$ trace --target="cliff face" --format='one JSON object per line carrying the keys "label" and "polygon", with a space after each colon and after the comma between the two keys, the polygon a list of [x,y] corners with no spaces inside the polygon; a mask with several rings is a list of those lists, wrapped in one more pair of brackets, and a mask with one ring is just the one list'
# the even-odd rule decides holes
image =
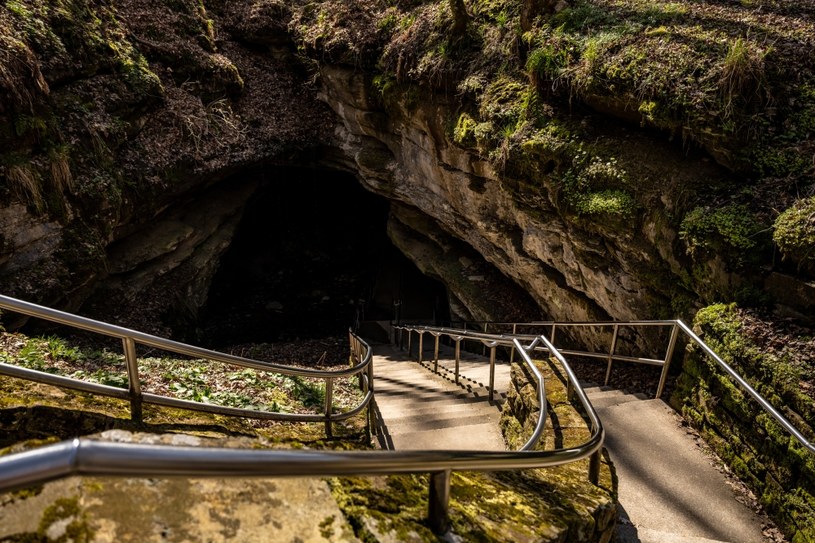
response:
{"label": "cliff face", "polygon": [[[566,320],[587,320],[652,318],[670,314],[670,300],[683,270],[684,250],[668,217],[676,211],[676,202],[654,196],[638,216],[607,220],[580,220],[554,204],[558,190],[554,183],[546,183],[532,203],[512,187],[520,182],[472,150],[456,145],[451,139],[448,119],[455,118],[456,104],[435,96],[409,105],[402,96],[384,107],[371,93],[368,79],[354,70],[327,66],[322,69],[323,97],[343,122],[335,134],[351,168],[358,170],[361,181],[378,194],[410,206],[411,213],[394,212],[391,221],[408,226],[428,237],[452,236],[473,249],[532,298],[543,314]],[[689,161],[681,154],[629,129],[602,136],[648,161],[652,174],[688,185],[711,175],[723,175],[715,167],[700,161]],[[433,268],[449,286],[468,282],[453,265],[448,270]],[[477,298],[487,293],[478,287],[471,295],[461,294],[467,307],[478,305]],[[399,246],[420,265],[428,259],[404,244]],[[490,313],[473,311],[483,317],[504,318],[505,312],[494,310]]]}
{"label": "cliff face", "polygon": [[3,47],[0,59],[0,290],[17,296],[73,309],[89,301],[100,313],[139,298],[147,315],[185,308],[195,315],[264,164],[314,164],[354,172],[364,186],[393,202],[389,235],[425,273],[442,279],[459,316],[483,319],[567,318],[569,320],[686,317],[713,300],[745,300],[805,316],[814,307],[805,216],[787,228],[798,244],[778,254],[769,241],[777,213],[787,208],[806,209],[813,146],[812,33],[806,4],[794,10],[678,4],[650,7],[634,0],[560,3],[552,12],[532,18],[512,1],[470,6],[464,30],[451,34],[452,16],[446,2],[11,2],[0,8]]}

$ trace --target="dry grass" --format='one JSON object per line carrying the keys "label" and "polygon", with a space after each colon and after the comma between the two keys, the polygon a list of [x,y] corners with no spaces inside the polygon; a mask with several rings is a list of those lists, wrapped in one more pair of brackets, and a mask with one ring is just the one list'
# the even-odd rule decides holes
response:
{"label": "dry grass", "polygon": [[734,110],[734,103],[741,99],[749,102],[752,98],[760,96],[766,92],[765,65],[765,58],[770,50],[760,48],[746,41],[742,38],[737,38],[730,46],[724,59],[719,85],[723,107],[723,119],[732,117]]}
{"label": "dry grass", "polygon": [[29,164],[15,164],[7,167],[6,172],[6,176],[10,187],[14,193],[20,200],[33,207],[40,212],[44,210],[44,201],[41,189],[41,185],[36,172]]}
{"label": "dry grass", "polygon": [[70,167],[66,151],[62,148],[50,153],[50,171],[51,177],[55,190],[63,195],[66,191],[72,191],[74,187],[74,179]]}

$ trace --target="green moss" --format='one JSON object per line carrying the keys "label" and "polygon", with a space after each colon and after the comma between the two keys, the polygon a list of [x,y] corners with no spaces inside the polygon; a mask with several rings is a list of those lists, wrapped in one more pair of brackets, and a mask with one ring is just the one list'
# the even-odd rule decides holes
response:
{"label": "green moss", "polygon": [[626,188],[628,181],[627,172],[619,166],[615,156],[604,160],[582,149],[573,157],[572,164],[563,177],[562,186],[564,201],[580,215],[631,217],[637,209],[636,201]]}
{"label": "green moss", "polygon": [[93,540],[95,533],[88,524],[87,514],[81,509],[78,497],[72,498],[61,498],[56,501],[44,511],[39,524],[38,535],[45,540],[55,543],[87,543]]}
{"label": "green moss", "polygon": [[696,207],[685,215],[680,226],[680,236],[686,244],[688,253],[692,255],[700,250],[721,251],[728,250],[739,258],[743,258],[744,253],[755,249],[761,240],[759,236],[763,229],[749,209],[743,205],[732,204],[713,209],[709,207]]}
{"label": "green moss", "polygon": [[[699,431],[711,446],[756,493],[764,506],[787,535],[794,538],[801,530],[799,519],[811,517],[811,505],[807,500],[815,488],[815,462],[772,417],[761,411],[753,401],[699,351],[691,347],[671,401]],[[744,318],[735,305],[719,304],[700,309],[693,323],[707,344],[751,383],[773,406],[787,406],[784,411],[805,434],[811,433],[811,422],[815,419],[811,399],[800,392],[799,384],[806,369],[793,364],[783,355],[760,348],[744,332]]]}
{"label": "green moss", "polygon": [[815,197],[797,200],[792,206],[779,215],[774,224],[773,238],[784,258],[796,263],[800,268],[811,271],[815,270]]}
{"label": "green moss", "polygon": [[609,189],[603,191],[590,193],[583,195],[575,200],[575,204],[578,214],[593,215],[614,215],[626,217],[633,215],[636,205],[635,201],[631,195],[623,190],[615,189]]}
{"label": "green moss", "polygon": [[507,75],[500,75],[488,84],[481,97],[479,105],[479,115],[484,121],[488,121],[499,127],[514,126],[522,119],[525,108],[525,100],[528,89],[527,85]]}
{"label": "green moss", "polygon": [[471,116],[466,113],[462,113],[459,117],[454,130],[453,137],[454,141],[460,145],[467,147],[471,147],[475,145],[476,141],[476,137],[475,132],[477,124],[475,120]]}

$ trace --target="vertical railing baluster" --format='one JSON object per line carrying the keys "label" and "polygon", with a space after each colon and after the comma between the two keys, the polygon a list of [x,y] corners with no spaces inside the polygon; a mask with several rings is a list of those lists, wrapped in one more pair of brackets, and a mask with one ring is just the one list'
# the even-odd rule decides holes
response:
{"label": "vertical railing baluster", "polygon": [[459,337],[455,339],[455,382],[458,386],[459,383],[460,365],[460,350],[462,338]]}
{"label": "vertical railing baluster", "polygon": [[491,403],[494,401],[495,377],[496,345],[492,345],[490,349],[490,364],[489,387],[489,402]]}
{"label": "vertical railing baluster", "polygon": [[556,346],[555,344],[556,334],[557,324],[553,322],[551,330],[550,340],[551,344]]}
{"label": "vertical railing baluster", "polygon": [[418,335],[419,333],[418,354],[418,362],[422,364],[423,354],[423,338],[424,332],[419,330]]}
{"label": "vertical railing baluster", "polygon": [[667,351],[665,357],[659,383],[655,397],[658,399],[662,395],[667,377],[669,366],[673,356],[679,332],[679,328],[677,324],[673,324],[672,330]]}
{"label": "vertical railing baluster", "polygon": [[434,358],[434,372],[438,374],[439,358],[439,347],[440,335],[436,335],[435,337]]}
{"label": "vertical railing baluster", "polygon": [[325,391],[325,433],[328,438],[332,438],[332,427],[331,420],[333,397],[333,386],[334,378],[326,378]]}
{"label": "vertical railing baluster", "polygon": [[444,534],[448,531],[449,525],[449,505],[451,474],[451,470],[444,470],[430,473],[430,482],[428,506],[428,522],[431,529],[435,534],[440,535]]}
{"label": "vertical railing baluster", "polygon": [[[514,358],[515,350],[513,346],[511,349],[510,347],[510,360],[509,358],[510,363],[514,363]],[[517,323],[513,323],[512,330],[513,337],[517,335]]]}
{"label": "vertical railing baluster", "polygon": [[[482,356],[486,356],[486,351],[487,347],[485,343],[482,348]],[[488,323],[484,323],[484,327],[483,331],[486,335],[488,328]]]}
{"label": "vertical railing baluster", "polygon": [[412,331],[411,329],[407,329],[408,335],[408,358],[412,357]]}
{"label": "vertical railing baluster", "polygon": [[597,485],[599,484],[599,478],[601,463],[601,450],[603,449],[599,449],[591,455],[589,465],[589,480],[592,484]]}
{"label": "vertical railing baluster", "polygon": [[608,357],[607,362],[607,368],[605,376],[604,385],[606,386],[608,385],[612,368],[613,360],[614,353],[615,353],[618,336],[619,325],[615,324],[613,328],[613,335],[611,343]]}
{"label": "vertical railing baluster", "polygon": [[128,375],[128,384],[131,406],[131,420],[141,422],[142,418],[142,394],[140,384],[138,365],[135,343],[134,338],[126,337],[122,339],[124,352]]}

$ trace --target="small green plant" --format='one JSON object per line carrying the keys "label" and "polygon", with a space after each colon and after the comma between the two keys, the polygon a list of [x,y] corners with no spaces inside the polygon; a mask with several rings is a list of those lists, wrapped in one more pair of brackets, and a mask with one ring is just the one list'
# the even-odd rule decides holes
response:
{"label": "small green plant", "polygon": [[46,354],[41,343],[33,340],[28,340],[25,345],[21,348],[17,354],[17,364],[23,367],[39,371],[54,372],[46,358]]}
{"label": "small green plant", "polygon": [[526,65],[526,69],[533,77],[537,81],[554,80],[559,76],[562,70],[568,66],[570,56],[568,50],[562,48],[556,43],[546,43],[536,48],[529,54]]}
{"label": "small green plant", "polygon": [[49,336],[44,339],[45,347],[48,353],[53,359],[71,362],[76,362],[80,356],[80,352],[76,347],[70,346],[63,339],[56,336]]}

